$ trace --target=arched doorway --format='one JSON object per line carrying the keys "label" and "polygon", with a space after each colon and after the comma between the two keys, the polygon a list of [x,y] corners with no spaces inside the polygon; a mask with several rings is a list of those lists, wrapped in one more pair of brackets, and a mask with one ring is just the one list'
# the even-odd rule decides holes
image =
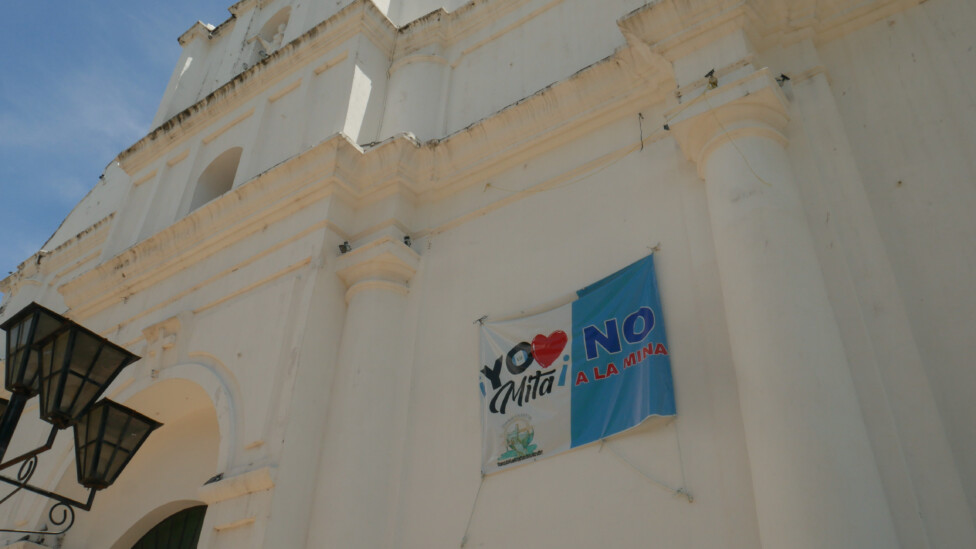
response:
{"label": "arched doorway", "polygon": [[131,549],[196,549],[202,529],[207,506],[199,505],[182,510],[171,515],[156,525],[133,545]]}

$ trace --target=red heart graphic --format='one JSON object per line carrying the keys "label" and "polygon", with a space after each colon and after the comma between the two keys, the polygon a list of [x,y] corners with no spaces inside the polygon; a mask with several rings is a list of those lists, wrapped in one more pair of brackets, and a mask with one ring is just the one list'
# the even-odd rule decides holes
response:
{"label": "red heart graphic", "polygon": [[550,334],[548,337],[541,334],[534,337],[532,341],[532,353],[535,360],[544,368],[548,368],[560,356],[568,341],[568,335],[563,331],[559,330]]}

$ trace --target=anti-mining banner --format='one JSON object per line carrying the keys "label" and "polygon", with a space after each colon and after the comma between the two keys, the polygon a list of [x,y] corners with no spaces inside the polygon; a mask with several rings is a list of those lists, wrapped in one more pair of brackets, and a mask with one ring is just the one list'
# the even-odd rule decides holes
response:
{"label": "anti-mining banner", "polygon": [[544,313],[515,320],[482,324],[480,352],[482,367],[480,373],[483,426],[483,473],[489,473],[582,446],[636,426],[651,416],[673,416],[676,412],[668,349],[652,257],[647,257],[578,292],[576,301]]}

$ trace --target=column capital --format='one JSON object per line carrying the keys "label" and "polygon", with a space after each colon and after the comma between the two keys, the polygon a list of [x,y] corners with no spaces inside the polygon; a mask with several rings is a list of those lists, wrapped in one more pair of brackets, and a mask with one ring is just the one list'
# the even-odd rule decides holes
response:
{"label": "column capital", "polygon": [[336,273],[347,286],[346,300],[348,304],[356,293],[369,289],[382,289],[404,294],[408,293],[407,284],[419,267],[420,256],[406,245],[387,235],[348,252],[339,258]]}
{"label": "column capital", "polygon": [[784,133],[789,121],[789,104],[769,70],[764,68],[737,80],[708,91],[666,113],[672,134],[687,158],[697,164],[699,176],[704,180],[704,167],[711,152],[726,142],[749,135],[757,135],[769,138],[785,146],[788,141]]}

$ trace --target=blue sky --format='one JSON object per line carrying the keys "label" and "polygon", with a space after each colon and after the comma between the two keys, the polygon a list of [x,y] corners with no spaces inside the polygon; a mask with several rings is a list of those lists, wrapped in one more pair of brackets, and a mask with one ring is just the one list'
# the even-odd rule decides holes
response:
{"label": "blue sky", "polygon": [[41,247],[77,202],[95,185],[103,169],[123,150],[146,134],[181,50],[176,38],[198,20],[217,25],[227,19],[232,0],[171,0],[164,2],[101,0],[93,3],[46,0],[12,0],[4,3],[4,16],[0,22],[0,221],[0,279]]}

